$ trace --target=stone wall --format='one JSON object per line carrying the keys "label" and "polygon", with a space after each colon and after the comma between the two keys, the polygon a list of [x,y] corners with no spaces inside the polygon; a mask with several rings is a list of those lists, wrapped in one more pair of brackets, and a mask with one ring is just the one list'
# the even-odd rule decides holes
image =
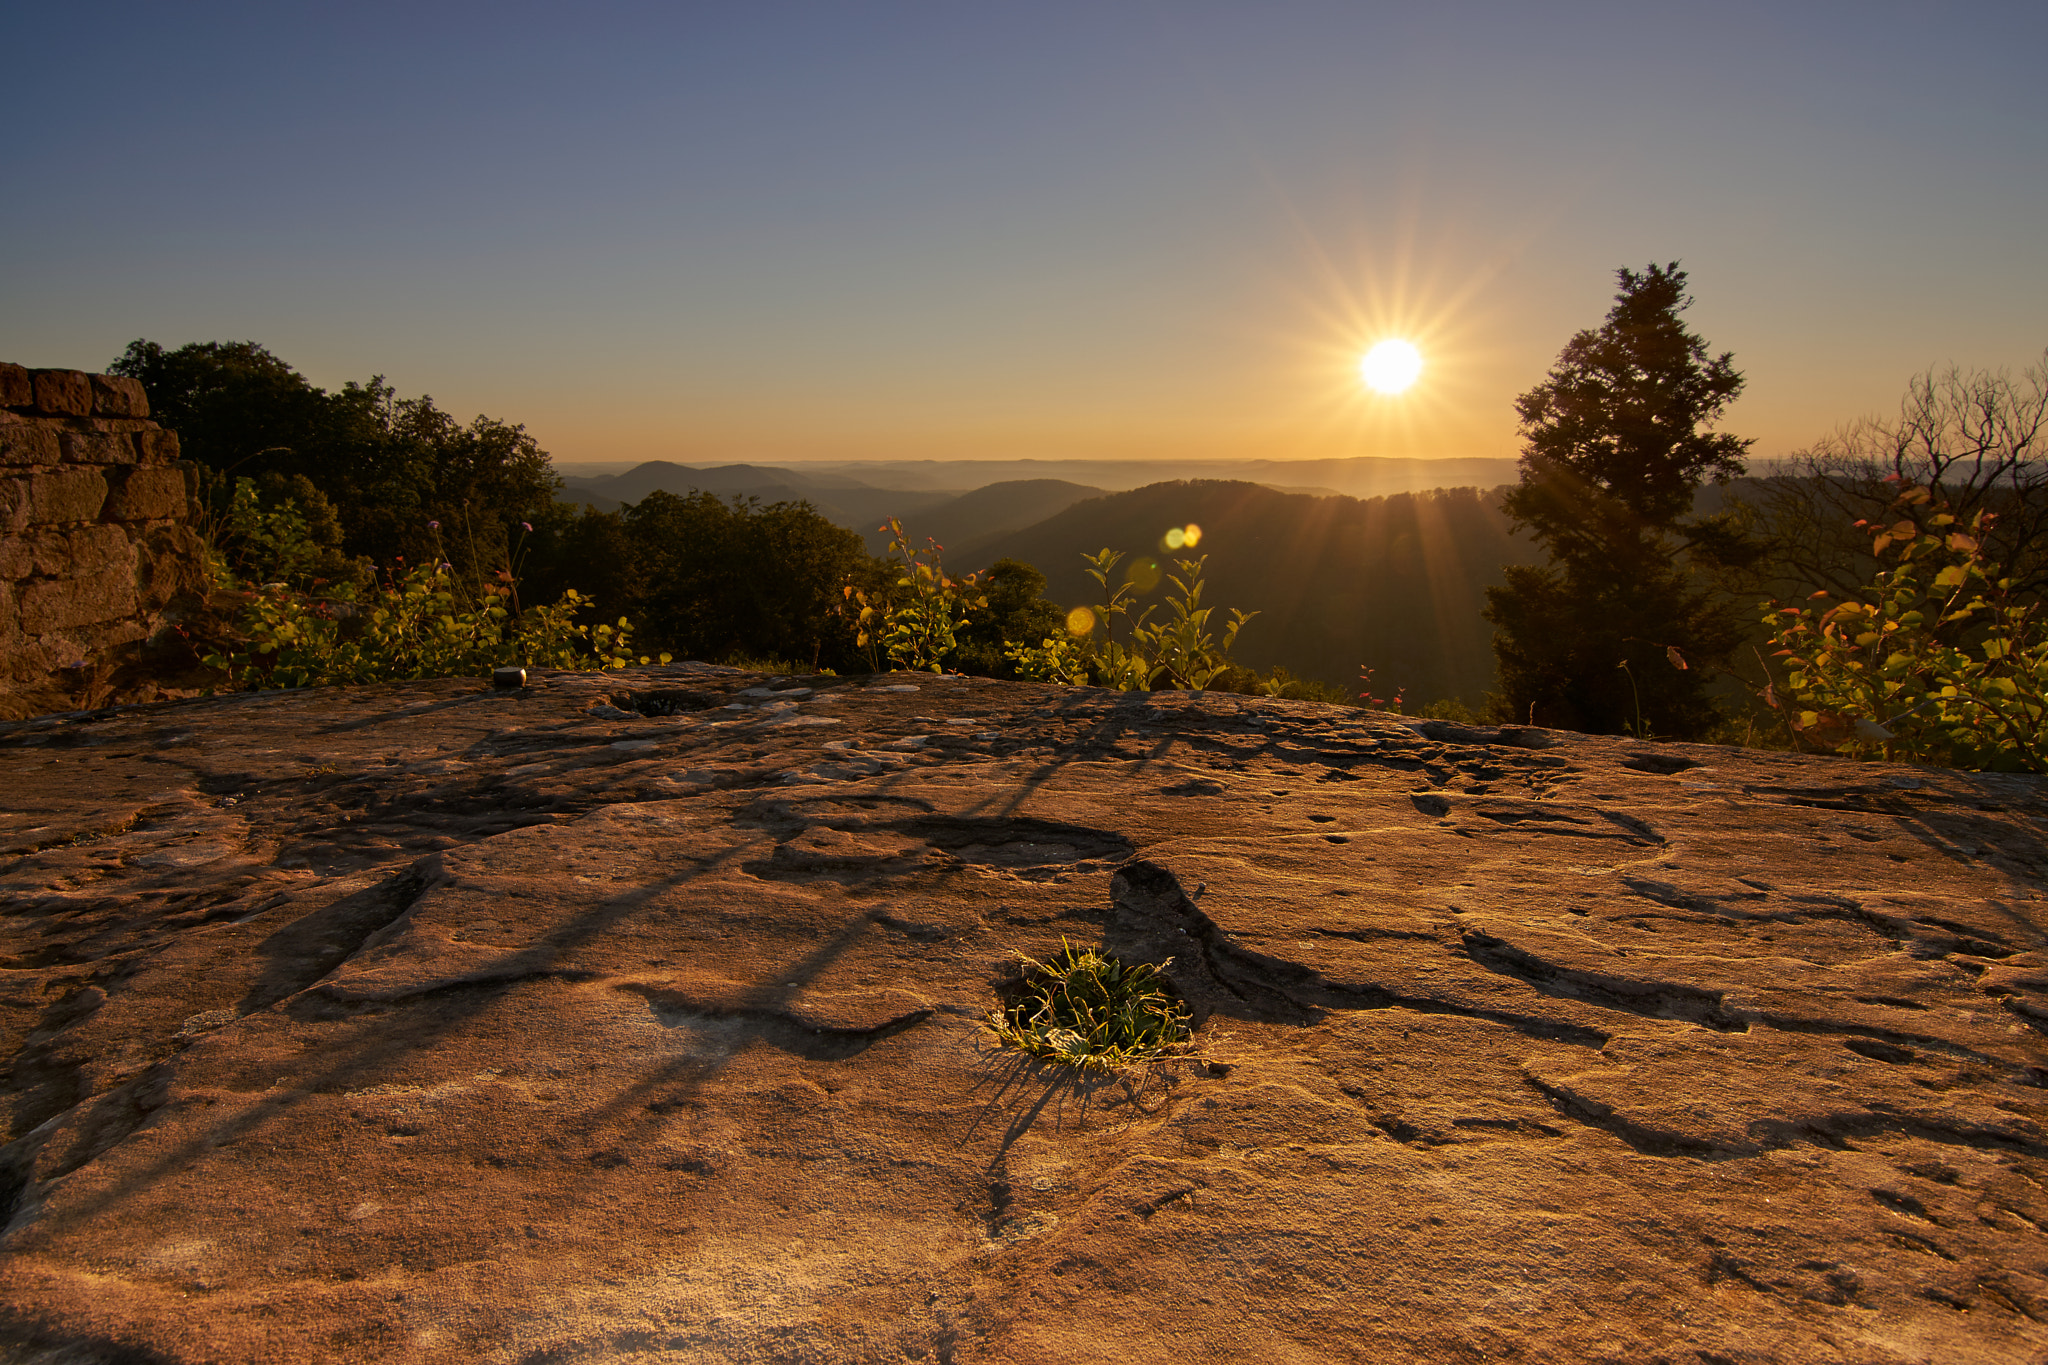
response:
{"label": "stone wall", "polygon": [[149,419],[146,395],[134,379],[64,370],[35,370],[0,362],[0,717],[17,717],[161,695],[144,678],[178,611],[198,606],[205,595],[193,470],[178,460],[178,437]]}

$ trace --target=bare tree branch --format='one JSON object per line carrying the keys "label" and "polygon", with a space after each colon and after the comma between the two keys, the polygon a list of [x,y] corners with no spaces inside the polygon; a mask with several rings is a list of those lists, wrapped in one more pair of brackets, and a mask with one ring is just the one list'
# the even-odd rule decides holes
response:
{"label": "bare tree branch", "polygon": [[1940,503],[1962,520],[1981,510],[1996,514],[1986,543],[1987,557],[2003,566],[2023,595],[2039,599],[2048,589],[2048,351],[2016,377],[2004,369],[1931,371],[1911,380],[1896,418],[1866,418],[1851,423],[1789,459],[1777,475],[1764,481],[1761,497],[1787,591],[1802,586],[1846,591],[1869,576],[1868,535],[1855,522],[1885,519],[1900,486],[1928,486],[1935,499],[1915,510],[1924,518]]}

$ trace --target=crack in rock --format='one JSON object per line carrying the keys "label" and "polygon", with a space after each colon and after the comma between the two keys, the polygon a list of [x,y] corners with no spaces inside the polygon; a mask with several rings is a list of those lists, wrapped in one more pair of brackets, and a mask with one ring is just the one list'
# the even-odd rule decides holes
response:
{"label": "crack in rock", "polygon": [[666,1028],[684,1027],[724,1036],[728,1049],[734,1051],[756,1037],[781,1050],[812,1061],[844,1061],[860,1055],[879,1043],[921,1025],[938,1012],[931,1008],[915,1009],[867,1027],[848,1027],[819,1024],[791,1012],[758,1007],[724,1005],[695,1000],[679,991],[630,982],[617,988],[644,997],[655,1017]]}
{"label": "crack in rock", "polygon": [[1171,961],[1162,973],[1189,1005],[1198,1029],[1212,1013],[1269,1023],[1314,1024],[1331,1012],[1394,1009],[1475,1019],[1504,1025],[1525,1034],[1598,1049],[1611,1039],[1607,1033],[1569,1021],[1496,1010],[1370,984],[1331,982],[1311,968],[1241,947],[1197,906],[1171,872],[1149,860],[1135,859],[1121,867],[1112,879],[1112,909],[1104,936],[1104,948],[1128,961]]}
{"label": "crack in rock", "polygon": [[1722,1007],[1723,993],[1669,982],[1645,981],[1560,966],[1481,930],[1467,930],[1462,939],[1467,956],[1486,969],[1524,981],[1545,994],[1560,995],[1636,1015],[1697,1023],[1720,1032],[1737,1033],[1749,1031],[1748,1021]]}

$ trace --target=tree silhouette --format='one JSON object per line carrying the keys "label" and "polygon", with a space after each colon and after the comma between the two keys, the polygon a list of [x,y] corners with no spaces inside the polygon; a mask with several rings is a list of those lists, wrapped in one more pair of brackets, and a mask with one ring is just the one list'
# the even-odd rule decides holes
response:
{"label": "tree silhouette", "polygon": [[1543,382],[1516,400],[1524,442],[1520,482],[1505,499],[1506,512],[1545,547],[1548,564],[1508,568],[1505,586],[1488,590],[1487,619],[1496,626],[1497,717],[1596,732],[1652,732],[1665,737],[1698,737],[1718,719],[1706,690],[1707,669],[1740,642],[1744,625],[1695,570],[1745,562],[1756,554],[1727,517],[1691,518],[1695,494],[1708,477],[1720,484],[1744,472],[1743,456],[1751,442],[1707,429],[1743,388],[1729,353],[1710,358],[1703,340],[1682,325],[1687,274],[1675,264],[1618,270],[1619,294],[1602,327],[1574,335]]}

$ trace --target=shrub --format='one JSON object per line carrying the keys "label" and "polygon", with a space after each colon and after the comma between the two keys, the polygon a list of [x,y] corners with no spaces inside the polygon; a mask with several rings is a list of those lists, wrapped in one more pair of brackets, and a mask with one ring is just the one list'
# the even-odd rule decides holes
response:
{"label": "shrub", "polygon": [[316,581],[369,583],[369,562],[350,559],[340,551],[341,535],[336,512],[327,498],[302,475],[230,479],[197,465],[204,513],[199,527],[210,583],[227,588],[237,581],[260,583],[282,582],[304,589]]}
{"label": "shrub", "polygon": [[1181,595],[1165,599],[1172,620],[1157,626],[1146,626],[1142,618],[1133,630],[1139,648],[1150,654],[1151,664],[1145,675],[1147,689],[1158,689],[1162,683],[1180,689],[1203,690],[1234,667],[1228,655],[1242,626],[1258,613],[1233,609],[1219,644],[1206,625],[1214,609],[1200,606],[1206,555],[1193,559],[1175,560],[1182,575],[1168,575]]}
{"label": "shrub", "polygon": [[[1156,604],[1131,617],[1135,589],[1128,581],[1112,588],[1109,577],[1124,554],[1105,548],[1097,554],[1083,556],[1102,594],[1100,604],[1074,612],[1070,643],[1047,639],[1040,651],[1027,651],[1030,667],[1046,670],[1046,676],[1067,676],[1085,672],[1085,681],[1125,691],[1152,690],[1164,687],[1197,691],[1224,684],[1240,671],[1228,654],[1241,627],[1256,614],[1234,609],[1219,643],[1207,626],[1214,609],[1202,606],[1204,557],[1176,560],[1181,575],[1168,575],[1181,596],[1165,600],[1172,619],[1156,626],[1148,623]],[[1130,644],[1115,639],[1118,619],[1130,620]]]}
{"label": "shrub", "polygon": [[2048,640],[2039,599],[2027,600],[1983,551],[1988,512],[1980,511],[1961,524],[1922,487],[1904,491],[1893,505],[1894,520],[1875,528],[1872,552],[1882,567],[1854,598],[1825,607],[1767,604],[1776,652],[1790,670],[1783,702],[1767,687],[1765,701],[1788,710],[1790,727],[1803,742],[1826,749],[1975,768],[2048,771]]}
{"label": "shrub", "polygon": [[1278,699],[1307,701],[1356,707],[1362,704],[1360,698],[1343,688],[1320,680],[1295,676],[1285,665],[1276,665],[1264,675],[1246,666],[1234,665],[1211,684],[1212,689],[1236,694],[1262,696]]}
{"label": "shrub", "polygon": [[1045,636],[1037,646],[1006,643],[1004,655],[1011,663],[1018,678],[1029,681],[1055,682],[1071,685],[1087,685],[1091,677],[1087,658],[1073,636],[1063,632]]}
{"label": "shrub", "polygon": [[962,672],[995,677],[1020,677],[1018,660],[1012,652],[1023,647],[1016,643],[1057,639],[1065,634],[1065,610],[1044,597],[1046,578],[1034,565],[1003,557],[977,576],[977,586],[986,604],[958,629],[955,665]]}
{"label": "shrub", "polygon": [[[1115,629],[1118,618],[1128,618],[1136,590],[1128,581],[1111,589],[1108,576],[1125,556],[1106,547],[1096,555],[1082,555],[1090,567],[1086,572],[1099,586],[1103,600],[1091,610],[1084,607],[1078,630],[1070,626],[1070,632],[1075,636],[1091,682],[1123,691],[1144,690],[1149,670],[1143,657],[1136,649],[1137,635],[1152,607],[1139,614],[1133,624],[1133,643],[1127,647],[1116,640]],[[1098,625],[1102,632],[1099,640],[1094,633]]]}
{"label": "shrub", "polygon": [[245,600],[236,624],[249,641],[246,650],[210,653],[203,662],[227,675],[229,689],[364,684],[385,681],[486,675],[499,666],[520,665],[575,669],[623,668],[632,664],[629,621],[591,627],[573,621],[584,599],[572,589],[552,606],[528,607],[515,617],[506,605],[513,591],[509,586],[490,588],[487,603],[466,608],[458,604],[447,565],[419,566],[389,576],[367,595],[346,584],[331,597],[317,597],[279,585],[241,589]]}
{"label": "shrub", "polygon": [[[884,656],[897,666],[924,671],[996,671],[996,640],[1008,671],[1021,680],[1110,687],[1124,691],[1213,689],[1350,705],[1353,698],[1329,684],[1295,678],[1278,666],[1268,679],[1230,659],[1240,629],[1259,613],[1232,609],[1219,637],[1209,626],[1215,609],[1202,605],[1206,556],[1176,560],[1180,573],[1167,576],[1179,593],[1164,600],[1170,619],[1153,625],[1154,604],[1132,616],[1136,589],[1129,581],[1112,586],[1110,577],[1125,555],[1110,549],[1082,556],[1101,593],[1097,605],[1076,608],[1061,621],[1054,606],[1041,598],[1045,577],[1030,565],[1003,559],[986,573],[955,580],[944,574],[937,542],[914,552],[899,520],[891,518],[884,527],[903,566],[890,591],[873,591],[848,580],[841,590],[847,614],[856,620],[858,642],[879,672]],[[1118,620],[1128,622],[1128,641],[1117,639]]]}
{"label": "shrub", "polygon": [[1405,701],[1405,689],[1397,687],[1392,698],[1383,698],[1373,693],[1375,669],[1368,665],[1361,665],[1359,680],[1361,688],[1358,694],[1358,704],[1369,708],[1402,713]]}
{"label": "shrub", "polygon": [[1190,1013],[1159,974],[1166,964],[1125,964],[1096,950],[1073,946],[1063,938],[1061,951],[1044,964],[1019,954],[1025,976],[1013,1002],[989,1015],[985,1024],[1000,1044],[1041,1059],[1082,1069],[1113,1071],[1149,1060],[1191,1037]]}
{"label": "shrub", "polygon": [[842,589],[842,597],[857,614],[857,645],[868,650],[878,672],[882,656],[899,667],[915,671],[943,672],[958,650],[957,630],[969,620],[970,610],[986,608],[986,598],[978,592],[975,574],[956,581],[944,574],[939,543],[928,538],[926,552],[914,551],[899,519],[891,517],[881,529],[891,532],[890,552],[902,556],[903,566],[890,594],[871,593],[849,582]]}
{"label": "shrub", "polygon": [[769,675],[773,679],[828,676],[836,676],[836,671],[829,668],[819,668],[808,662],[771,655],[750,654],[740,650],[714,661],[723,666]]}
{"label": "shrub", "polygon": [[335,685],[487,674],[498,666],[519,665],[582,669],[629,666],[631,625],[623,616],[613,625],[580,626],[573,618],[588,600],[570,589],[554,605],[520,608],[511,561],[489,580],[463,584],[446,561],[397,569],[367,586],[314,579],[299,588],[284,580],[254,585],[238,577],[228,562],[220,530],[242,537],[246,567],[253,547],[261,566],[296,566],[307,560],[306,521],[289,497],[269,512],[262,508],[248,480],[241,480],[225,521],[216,525],[207,553],[217,591],[240,606],[235,622],[246,647],[222,647],[202,660],[225,675],[230,690]]}

